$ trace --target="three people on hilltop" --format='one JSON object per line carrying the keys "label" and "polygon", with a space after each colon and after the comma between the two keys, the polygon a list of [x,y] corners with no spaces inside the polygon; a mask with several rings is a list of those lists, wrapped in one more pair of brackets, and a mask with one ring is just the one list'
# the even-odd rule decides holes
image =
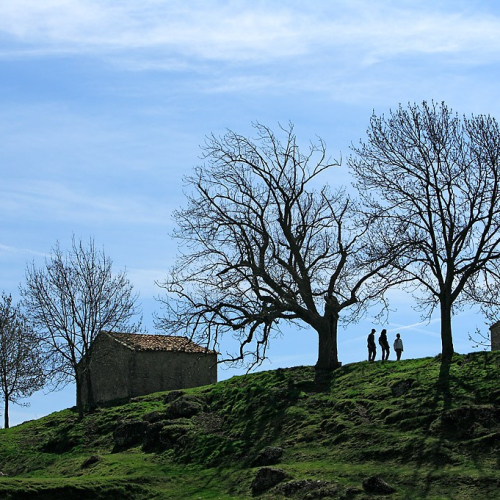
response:
{"label": "three people on hilltop", "polygon": [[[378,342],[382,350],[382,361],[388,360],[390,352],[389,342],[387,338],[387,333],[386,329],[383,329],[380,334]],[[375,361],[376,353],[375,334],[376,330],[372,329],[367,339],[368,355],[368,361]],[[398,333],[394,342],[393,347],[396,354],[397,360],[401,360],[401,355],[403,351],[403,343],[400,334]]]}

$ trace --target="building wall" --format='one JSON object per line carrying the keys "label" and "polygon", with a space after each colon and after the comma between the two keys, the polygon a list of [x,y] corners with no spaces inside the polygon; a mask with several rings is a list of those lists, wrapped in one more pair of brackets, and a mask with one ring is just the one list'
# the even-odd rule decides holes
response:
{"label": "building wall", "polygon": [[[133,362],[133,351],[112,339],[106,335],[99,335],[95,342],[93,355],[91,363],[92,384],[93,388],[95,402],[99,403],[116,399],[130,398],[131,374],[131,366]],[[84,384],[82,388],[84,402],[87,401],[87,389]]]}
{"label": "building wall", "polygon": [[500,351],[500,322],[496,323],[490,327],[491,343],[491,350],[494,351]]}
{"label": "building wall", "polygon": [[131,397],[160,391],[187,388],[210,384],[217,382],[217,358],[215,354],[186,353],[182,352],[140,351],[135,353],[131,375]]}
{"label": "building wall", "polygon": [[[101,403],[117,399],[123,399],[166,390],[182,389],[215,383],[217,382],[217,355],[213,353],[208,354],[160,351],[134,351],[105,335],[100,335],[96,341],[91,366],[92,381],[95,403]],[[86,387],[82,387],[84,401],[88,401]]]}

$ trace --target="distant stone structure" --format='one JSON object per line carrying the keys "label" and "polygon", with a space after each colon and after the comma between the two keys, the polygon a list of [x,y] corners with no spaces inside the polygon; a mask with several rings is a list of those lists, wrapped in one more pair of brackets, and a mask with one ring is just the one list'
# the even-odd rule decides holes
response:
{"label": "distant stone structure", "polygon": [[[107,332],[101,332],[95,339],[90,370],[95,403],[140,396],[155,392],[193,387],[210,384],[217,382],[217,353],[202,347],[185,337]],[[82,396],[84,404],[88,403],[87,387],[83,383]]]}
{"label": "distant stone structure", "polygon": [[500,321],[498,321],[490,327],[491,351],[500,351]]}

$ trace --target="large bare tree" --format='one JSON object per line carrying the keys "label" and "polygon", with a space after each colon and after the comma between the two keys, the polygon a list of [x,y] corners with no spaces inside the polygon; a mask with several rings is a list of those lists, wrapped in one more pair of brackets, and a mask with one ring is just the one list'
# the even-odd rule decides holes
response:
{"label": "large bare tree", "polygon": [[448,360],[453,356],[452,317],[454,309],[468,303],[490,304],[498,285],[500,262],[500,131],[496,120],[489,116],[460,117],[444,104],[422,102],[390,112],[389,117],[372,115],[366,141],[353,148],[355,155],[351,157],[349,163],[357,178],[359,191],[377,215],[386,220],[388,232],[395,231],[395,240],[407,249],[396,263],[404,268],[406,277],[416,288],[416,299],[430,317],[436,307],[440,310],[443,359]]}
{"label": "large bare tree", "polygon": [[102,251],[95,247],[94,239],[90,239],[87,245],[73,237],[71,249],[67,253],[63,253],[58,242],[43,267],[37,268],[34,262],[26,268],[26,283],[21,290],[26,313],[41,339],[51,366],[51,372],[58,383],[65,384],[72,380],[76,382],[77,404],[80,415],[83,415],[82,386],[86,385],[89,407],[94,406],[92,384],[90,372],[94,340],[101,331],[119,331],[126,332],[137,330],[138,326],[129,324],[132,317],[139,312],[136,305],[137,295],[133,291],[133,287],[126,275],[126,271],[112,273],[112,260]]}
{"label": "large bare tree", "polygon": [[4,427],[9,429],[9,403],[20,404],[19,400],[30,396],[36,391],[42,388],[45,382],[42,357],[39,340],[28,324],[20,309],[19,305],[14,305],[11,296],[3,293],[0,296],[0,393],[4,402]]}
{"label": "large bare tree", "polygon": [[232,335],[239,343],[235,353],[228,353],[224,360],[247,363],[250,367],[264,360],[269,342],[282,321],[311,327],[318,333],[319,343],[317,373],[338,367],[337,334],[339,319],[346,322],[358,319],[371,301],[384,301],[383,293],[393,277],[384,271],[393,249],[387,248],[381,254],[370,240],[370,229],[375,219],[358,221],[356,204],[342,189],[332,190],[323,182],[326,177],[335,178],[340,163],[329,160],[323,141],[312,142],[305,154],[300,151],[292,126],[280,129],[284,139],[280,139],[267,127],[255,123],[256,136],[254,140],[230,131],[222,137],[209,136],[202,148],[205,164],[195,169],[194,174],[186,179],[189,189],[187,207],[174,212],[177,228],[174,233],[180,242],[181,253],[167,278],[158,284],[168,292],[161,297],[166,313],[158,319],[157,326],[173,333],[182,331],[217,351],[223,335]]}

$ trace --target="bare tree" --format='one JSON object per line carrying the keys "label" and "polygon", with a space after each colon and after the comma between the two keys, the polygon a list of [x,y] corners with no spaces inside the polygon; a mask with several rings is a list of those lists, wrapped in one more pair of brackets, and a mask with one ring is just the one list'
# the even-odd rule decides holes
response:
{"label": "bare tree", "polygon": [[76,381],[77,403],[80,415],[83,415],[82,385],[86,385],[89,407],[94,406],[92,384],[90,372],[94,340],[101,331],[117,331],[127,332],[138,329],[136,325],[130,325],[131,318],[139,312],[136,306],[137,294],[133,294],[133,288],[124,271],[112,274],[112,260],[101,250],[97,250],[92,238],[86,246],[73,237],[71,250],[65,255],[57,243],[50,256],[43,267],[37,268],[34,263],[28,266],[26,272],[26,284],[21,290],[26,313],[41,338],[51,364],[51,372],[58,384],[65,384],[72,380]]}
{"label": "bare tree", "polygon": [[[316,372],[330,370],[338,366],[337,333],[339,319],[346,322],[358,319],[371,301],[384,301],[383,293],[392,277],[384,272],[392,249],[386,248],[381,256],[369,239],[372,222],[356,220],[356,203],[341,189],[332,192],[328,185],[320,185],[320,178],[328,174],[334,176],[339,163],[328,159],[323,141],[311,144],[306,154],[301,153],[292,126],[282,129],[285,138],[281,142],[269,128],[255,124],[257,138],[253,140],[230,131],[220,138],[209,136],[202,148],[205,165],[195,169],[194,175],[185,180],[194,193],[188,195],[188,206],[173,213],[178,226],[174,233],[182,245],[182,252],[166,280],[158,284],[168,292],[160,299],[167,313],[157,320],[157,326],[169,332],[184,331],[199,342],[218,350],[222,335],[232,335],[238,342],[237,352],[226,356],[222,361],[245,362],[250,367],[263,361],[271,337],[278,332],[280,321],[311,327],[318,333],[319,350]],[[349,307],[350,313],[341,315]]]}
{"label": "bare tree", "polygon": [[19,400],[30,396],[36,391],[43,387],[45,380],[39,340],[29,326],[18,305],[13,305],[11,296],[2,293],[0,297],[0,390],[4,403],[4,427],[9,429],[9,403],[20,404]]}
{"label": "bare tree", "polygon": [[442,356],[444,360],[450,360],[454,351],[452,336],[452,312],[466,303],[491,303],[491,292],[500,275],[500,204],[499,187],[500,133],[497,122],[490,116],[459,117],[443,103],[424,103],[391,111],[388,118],[372,115],[367,140],[353,149],[356,155],[350,158],[349,163],[357,178],[359,191],[375,212],[385,219],[388,230],[396,233],[395,240],[405,246],[406,250],[396,264],[404,268],[406,277],[413,285],[416,299],[429,316],[439,306],[441,317]]}

